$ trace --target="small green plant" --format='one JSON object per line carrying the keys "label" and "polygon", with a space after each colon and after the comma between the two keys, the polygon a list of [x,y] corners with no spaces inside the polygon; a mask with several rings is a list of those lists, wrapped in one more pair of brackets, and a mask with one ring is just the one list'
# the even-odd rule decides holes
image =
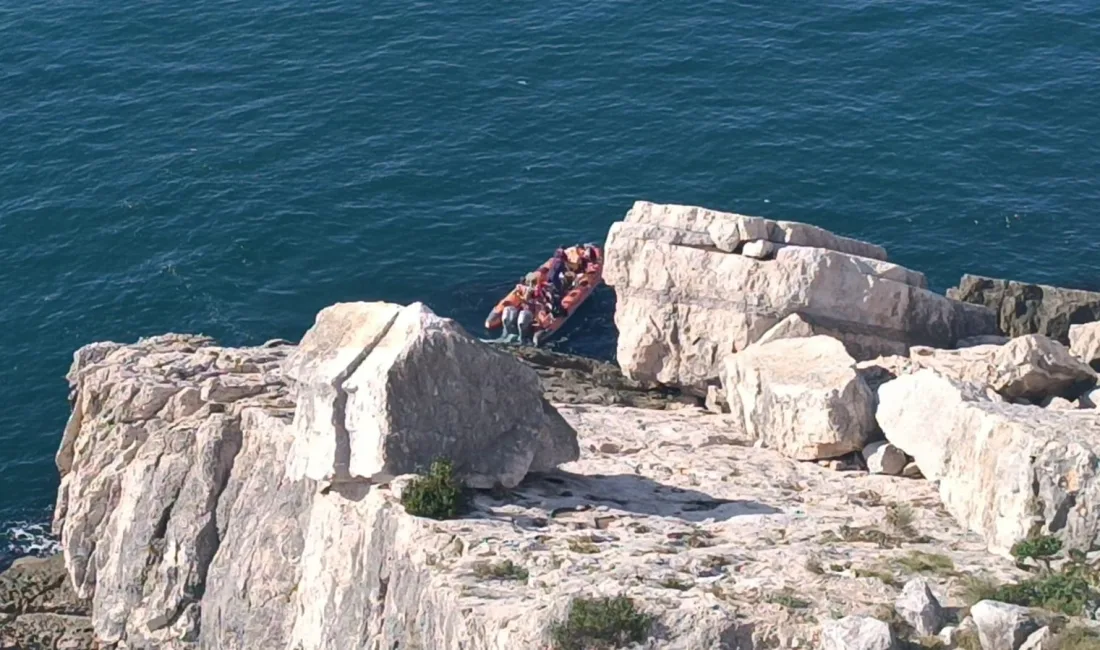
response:
{"label": "small green plant", "polygon": [[401,497],[402,504],[408,513],[415,516],[440,520],[456,518],[465,506],[465,492],[453,476],[453,464],[448,460],[442,459],[432,462],[427,474],[413,479],[406,487]]}
{"label": "small green plant", "polygon": [[600,548],[595,544],[591,536],[568,539],[568,548],[575,553],[586,554],[596,554],[600,552]]}
{"label": "small green plant", "polygon": [[868,578],[877,579],[886,584],[892,586],[899,586],[898,578],[892,573],[886,570],[875,569],[871,568],[856,568],[853,572],[857,578]]}
{"label": "small green plant", "polygon": [[819,558],[812,555],[807,557],[804,564],[805,569],[811,573],[821,575],[825,573],[825,570]]}
{"label": "small green plant", "polygon": [[1019,559],[1032,558],[1032,559],[1049,558],[1061,551],[1062,547],[1062,541],[1054,536],[1038,535],[1018,542],[1014,544],[1010,551],[1011,555]]}
{"label": "small green plant", "polygon": [[907,504],[897,503],[892,503],[887,506],[885,519],[888,526],[898,534],[904,537],[915,537],[917,534],[914,526],[915,514],[911,506]]}
{"label": "small green plant", "polygon": [[951,575],[955,573],[955,566],[951,558],[945,555],[925,552],[915,550],[895,560],[896,564],[905,571],[912,573],[927,573],[943,575]]}
{"label": "small green plant", "polygon": [[964,596],[968,604],[988,599],[1028,607],[1039,608],[1072,616],[1079,616],[1085,613],[1086,606],[1096,602],[1100,599],[1095,587],[1099,579],[1091,567],[1077,562],[1071,562],[1059,572],[1049,572],[1014,583],[999,585],[983,578],[969,578],[964,587]]}
{"label": "small green plant", "polygon": [[1100,634],[1088,628],[1077,626],[1071,626],[1058,635],[1055,640],[1055,650],[1100,650]]}
{"label": "small green plant", "polygon": [[767,602],[774,604],[780,605],[789,609],[805,609],[811,606],[810,602],[798,597],[789,589],[784,590],[771,595],[767,598]]}
{"label": "small green plant", "polygon": [[1017,567],[1027,568],[1023,561],[1029,559],[1039,562],[1045,570],[1050,571],[1050,559],[1062,550],[1062,541],[1056,537],[1045,535],[1036,535],[1020,541],[1012,546],[1010,553],[1016,560]]}
{"label": "small green plant", "polygon": [[638,609],[628,596],[597,598],[573,598],[566,620],[555,624],[550,630],[554,650],[600,650],[625,647],[646,641],[653,623],[652,617]]}
{"label": "small green plant", "polygon": [[526,583],[530,573],[525,568],[520,565],[515,564],[512,560],[505,560],[497,563],[482,562],[474,565],[474,574],[478,577],[484,579],[513,580]]}
{"label": "small green plant", "polygon": [[982,650],[982,648],[978,634],[972,630],[964,630],[959,632],[958,636],[956,638],[956,646],[958,650]]}

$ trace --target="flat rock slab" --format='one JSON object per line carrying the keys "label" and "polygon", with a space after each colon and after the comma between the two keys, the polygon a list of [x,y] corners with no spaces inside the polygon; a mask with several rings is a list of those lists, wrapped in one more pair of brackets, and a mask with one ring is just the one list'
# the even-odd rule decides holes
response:
{"label": "flat rock slab", "polygon": [[[731,436],[727,417],[697,412],[668,412],[559,404],[558,409],[578,432],[582,442],[582,457],[555,472],[531,477],[508,494],[476,496],[473,513],[452,522],[423,520],[402,515],[396,499],[402,482],[366,497],[373,505],[334,501],[331,514],[313,516],[333,533],[317,532],[317,547],[303,575],[323,575],[322,567],[343,566],[360,533],[336,526],[362,515],[373,529],[403,541],[395,548],[388,587],[392,604],[397,576],[415,576],[416,592],[402,598],[428,598],[445,611],[460,612],[472,625],[461,632],[471,648],[539,647],[548,626],[561,617],[571,596],[628,595],[663,626],[665,636],[647,647],[678,648],[718,647],[718,641],[751,641],[761,647],[820,647],[820,624],[836,610],[871,616],[879,604],[893,603],[900,591],[893,577],[903,578],[930,559],[953,566],[930,574],[949,593],[963,584],[952,572],[988,571],[1002,580],[1021,574],[1008,562],[989,557],[980,538],[964,533],[939,506],[933,486],[884,476],[843,475],[749,446],[745,436]],[[373,583],[335,585],[330,579],[300,586],[310,622],[295,639],[306,648],[337,648],[338,630],[355,630],[362,619],[324,617],[335,602],[368,602]],[[894,502],[907,503],[915,512],[914,530],[900,535],[881,525]],[[508,561],[526,572],[525,581],[493,576]],[[410,630],[383,626],[378,638],[384,645]]]}

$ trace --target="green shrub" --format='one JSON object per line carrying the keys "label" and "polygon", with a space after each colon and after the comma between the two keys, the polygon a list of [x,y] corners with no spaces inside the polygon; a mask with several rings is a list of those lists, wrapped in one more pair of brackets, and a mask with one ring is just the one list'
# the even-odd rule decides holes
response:
{"label": "green shrub", "polygon": [[1095,588],[1097,577],[1092,569],[1084,565],[1072,563],[1059,572],[1050,572],[1015,583],[999,585],[983,579],[970,579],[966,589],[966,599],[970,605],[981,600],[993,600],[1028,607],[1039,608],[1072,616],[1079,616],[1085,613],[1086,605],[1094,605],[1100,598]]}
{"label": "green shrub", "polygon": [[480,578],[487,579],[512,580],[526,583],[529,576],[528,570],[521,566],[516,564],[511,560],[505,560],[499,563],[492,563],[484,562],[476,564],[473,569],[475,575]]}
{"label": "green shrub", "polygon": [[637,609],[632,599],[623,596],[599,598],[574,598],[566,620],[554,625],[550,632],[554,650],[607,650],[626,647],[632,644],[644,642],[648,637],[653,621],[652,617]]}
{"label": "green shrub", "polygon": [[1032,558],[1032,559],[1049,558],[1057,554],[1062,548],[1062,544],[1061,540],[1052,536],[1040,535],[1020,541],[1014,544],[1010,551],[1011,555],[1019,559]]}
{"label": "green shrub", "polygon": [[407,512],[412,515],[440,520],[454,518],[460,514],[465,505],[465,493],[461,486],[453,477],[453,466],[450,461],[441,459],[432,463],[427,474],[413,479],[402,493],[401,501]]}

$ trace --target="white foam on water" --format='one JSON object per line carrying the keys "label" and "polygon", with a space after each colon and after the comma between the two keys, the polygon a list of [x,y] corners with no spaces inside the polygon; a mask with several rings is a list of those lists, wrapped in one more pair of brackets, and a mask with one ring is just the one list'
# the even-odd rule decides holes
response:
{"label": "white foam on water", "polygon": [[7,567],[12,562],[20,557],[31,556],[37,556],[41,557],[55,554],[61,551],[59,540],[51,534],[49,522],[10,522],[0,528],[0,570]]}

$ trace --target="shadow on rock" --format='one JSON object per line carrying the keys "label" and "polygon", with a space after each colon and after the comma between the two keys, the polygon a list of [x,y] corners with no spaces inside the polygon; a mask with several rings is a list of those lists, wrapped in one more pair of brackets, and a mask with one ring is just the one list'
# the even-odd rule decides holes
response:
{"label": "shadow on rock", "polygon": [[[740,516],[777,514],[781,511],[771,506],[754,501],[721,499],[701,492],[663,484],[642,476],[623,474],[606,475],[596,474],[577,474],[561,470],[548,473],[530,475],[508,495],[499,495],[500,500],[520,506],[548,510],[551,518],[567,512],[583,512],[601,506],[631,514],[674,518],[689,522],[701,522],[707,520],[724,521]],[[496,498],[492,495],[482,492],[477,499],[487,506]]]}

